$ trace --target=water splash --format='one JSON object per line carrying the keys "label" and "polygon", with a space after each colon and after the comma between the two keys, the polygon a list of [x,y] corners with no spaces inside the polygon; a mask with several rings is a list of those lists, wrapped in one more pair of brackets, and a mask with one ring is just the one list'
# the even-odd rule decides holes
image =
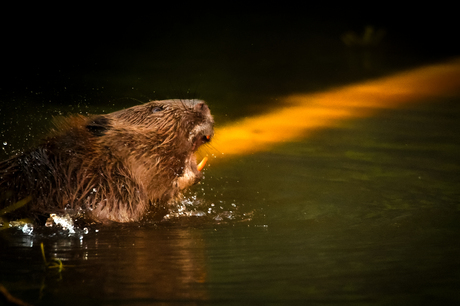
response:
{"label": "water splash", "polygon": [[16,220],[18,221],[11,221],[3,223],[0,224],[1,229],[8,228],[16,228],[23,232],[24,234],[28,235],[32,235],[34,230],[34,225],[28,221],[20,220]]}
{"label": "water splash", "polygon": [[163,221],[173,221],[182,218],[187,218],[198,217],[202,219],[202,224],[206,224],[208,222],[214,223],[231,222],[247,222],[252,221],[256,212],[254,211],[245,211],[240,206],[233,202],[229,203],[223,200],[209,201],[200,198],[197,193],[191,193],[187,195],[183,195],[180,199],[175,201],[171,207],[169,213],[164,217]]}
{"label": "water splash", "polygon": [[193,194],[188,196],[183,195],[180,199],[175,201],[171,206],[169,213],[164,217],[164,220],[170,220],[175,218],[186,217],[202,217],[207,214],[198,207],[202,206],[200,204],[201,201],[197,199],[197,194]]}
{"label": "water splash", "polygon": [[[53,237],[57,235],[59,236],[76,237],[82,240],[86,234],[90,234],[91,228],[87,226],[80,226],[75,224],[74,221],[75,216],[68,214],[62,215],[51,214],[45,224],[34,224],[28,219],[24,219],[13,221],[6,221],[0,222],[0,229],[16,229],[29,236],[43,235]],[[96,228],[93,232],[99,232]]]}
{"label": "water splash", "polygon": [[[50,217],[54,223],[56,225],[61,226],[63,230],[68,230],[69,234],[74,234],[76,233],[74,223],[70,215],[68,214],[63,215],[65,216],[59,216],[55,214],[51,214]],[[47,224],[49,224],[48,222],[47,220]]]}
{"label": "water splash", "polygon": [[34,228],[32,224],[28,223],[27,223],[22,226],[22,232],[27,235],[32,235]]}

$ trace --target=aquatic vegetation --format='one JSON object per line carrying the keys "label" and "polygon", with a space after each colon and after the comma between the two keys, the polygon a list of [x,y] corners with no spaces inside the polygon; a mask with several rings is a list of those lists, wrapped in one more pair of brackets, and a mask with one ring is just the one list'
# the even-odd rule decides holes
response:
{"label": "aquatic vegetation", "polygon": [[4,215],[8,213],[18,209],[25,205],[32,200],[32,197],[30,196],[27,197],[17,202],[16,203],[6,207],[0,211],[0,216]]}
{"label": "aquatic vegetation", "polygon": [[8,290],[2,285],[0,283],[0,295],[2,298],[2,300],[5,300],[8,304],[9,305],[27,306],[31,305],[17,298],[10,294]]}
{"label": "aquatic vegetation", "polygon": [[45,266],[48,269],[57,269],[58,273],[61,273],[64,268],[64,266],[61,260],[56,258],[51,258],[50,261],[47,261],[45,254],[43,241],[40,245],[41,249],[41,251]]}

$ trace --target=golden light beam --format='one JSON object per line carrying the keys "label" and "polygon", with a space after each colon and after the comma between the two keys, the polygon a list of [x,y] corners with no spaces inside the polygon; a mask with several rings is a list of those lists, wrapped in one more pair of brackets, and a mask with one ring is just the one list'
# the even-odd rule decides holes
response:
{"label": "golden light beam", "polygon": [[400,73],[388,77],[347,86],[315,94],[296,94],[281,98],[281,106],[268,113],[244,119],[216,129],[212,145],[206,149],[206,153],[218,156],[227,157],[267,150],[277,143],[296,140],[319,128],[331,126],[338,124],[340,120],[372,115],[380,109],[396,108],[409,103],[425,100],[429,98],[460,93],[460,58],[445,63],[423,67]]}

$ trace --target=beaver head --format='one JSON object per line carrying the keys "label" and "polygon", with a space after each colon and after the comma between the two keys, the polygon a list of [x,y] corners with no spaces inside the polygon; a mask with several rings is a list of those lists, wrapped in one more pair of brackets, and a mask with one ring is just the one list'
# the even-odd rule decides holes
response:
{"label": "beaver head", "polygon": [[153,101],[95,118],[87,125],[87,129],[97,136],[97,142],[102,150],[109,149],[110,153],[116,161],[120,161],[127,170],[130,176],[151,202],[163,204],[178,195],[180,191],[198,182],[202,177],[201,171],[204,161],[199,167],[194,154],[200,146],[207,143],[212,139],[214,121],[208,106],[201,100],[166,100],[164,101]]}
{"label": "beaver head", "polygon": [[[109,114],[107,118],[111,119],[112,125],[111,136],[115,137],[114,141],[118,145],[114,149],[124,156],[130,156],[133,163],[140,167],[142,163],[152,165],[157,161],[162,160],[165,164],[159,164],[158,169],[172,170],[177,179],[174,185],[183,189],[197,182],[202,175],[197,168],[197,164],[193,154],[201,145],[209,142],[213,135],[213,128],[214,122],[208,106],[203,101],[197,100],[165,100],[163,101],[154,101]],[[174,164],[181,167],[173,167]]]}

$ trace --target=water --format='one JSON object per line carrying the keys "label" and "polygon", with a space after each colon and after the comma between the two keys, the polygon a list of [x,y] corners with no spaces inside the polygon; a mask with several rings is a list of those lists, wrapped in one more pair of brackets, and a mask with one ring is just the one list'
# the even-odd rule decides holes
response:
{"label": "water", "polygon": [[[170,218],[162,223],[105,226],[91,225],[74,233],[56,228],[10,229],[0,231],[0,282],[15,296],[35,305],[230,305],[253,304],[294,305],[317,304],[386,305],[448,305],[460,302],[460,221],[460,109],[458,96],[435,97],[398,109],[383,109],[373,117],[340,121],[333,127],[321,129],[298,141],[279,144],[269,151],[217,162],[209,161],[202,184],[195,186]],[[268,34],[277,26],[257,28],[242,37],[236,35],[251,22],[248,18],[235,24],[225,19],[217,29],[226,29],[214,53],[211,42],[199,53],[208,38],[203,33],[194,45],[192,36],[186,41],[189,51],[187,57],[177,48],[169,53],[142,46],[134,50],[118,49],[99,68],[86,63],[92,70],[47,70],[50,85],[31,76],[21,76],[14,90],[2,89],[2,157],[27,146],[45,133],[51,116],[73,112],[107,112],[138,103],[125,97],[140,99],[170,97],[178,87],[184,95],[197,91],[209,103],[219,125],[278,106],[277,97],[290,93],[315,91],[386,74],[418,63],[429,62],[432,58],[383,44],[381,48],[352,50],[342,44],[339,37],[347,28],[340,20],[328,29],[302,33],[288,31],[300,22],[288,23],[286,30],[280,28],[272,40]],[[53,258],[63,261],[64,270],[46,269],[40,247],[42,242],[48,262]],[[205,25],[194,22],[185,36]],[[284,47],[275,47],[282,37]],[[255,18],[265,26],[268,20]],[[295,50],[290,58],[286,50]],[[398,52],[385,55],[388,49]]]}
{"label": "water", "polygon": [[[452,304],[459,301],[458,286],[460,282],[459,173],[460,130],[456,120],[460,110],[455,99],[441,103],[424,103],[413,109],[383,111],[379,116],[346,123],[341,127],[320,131],[305,141],[282,145],[271,151],[207,168],[205,182],[196,188],[205,216],[178,218],[158,225],[90,226],[89,234],[69,235],[66,231],[28,235],[13,230],[2,231],[0,261],[2,265],[1,281],[14,294],[36,304],[140,305],[197,303],[224,304],[258,303],[291,304],[313,303],[398,305],[439,303]],[[67,267],[60,273],[45,270],[39,246],[44,241],[46,256],[61,259]],[[236,219],[216,219],[217,214],[233,209],[240,214]],[[210,207],[216,208],[215,213],[207,213]]]}

